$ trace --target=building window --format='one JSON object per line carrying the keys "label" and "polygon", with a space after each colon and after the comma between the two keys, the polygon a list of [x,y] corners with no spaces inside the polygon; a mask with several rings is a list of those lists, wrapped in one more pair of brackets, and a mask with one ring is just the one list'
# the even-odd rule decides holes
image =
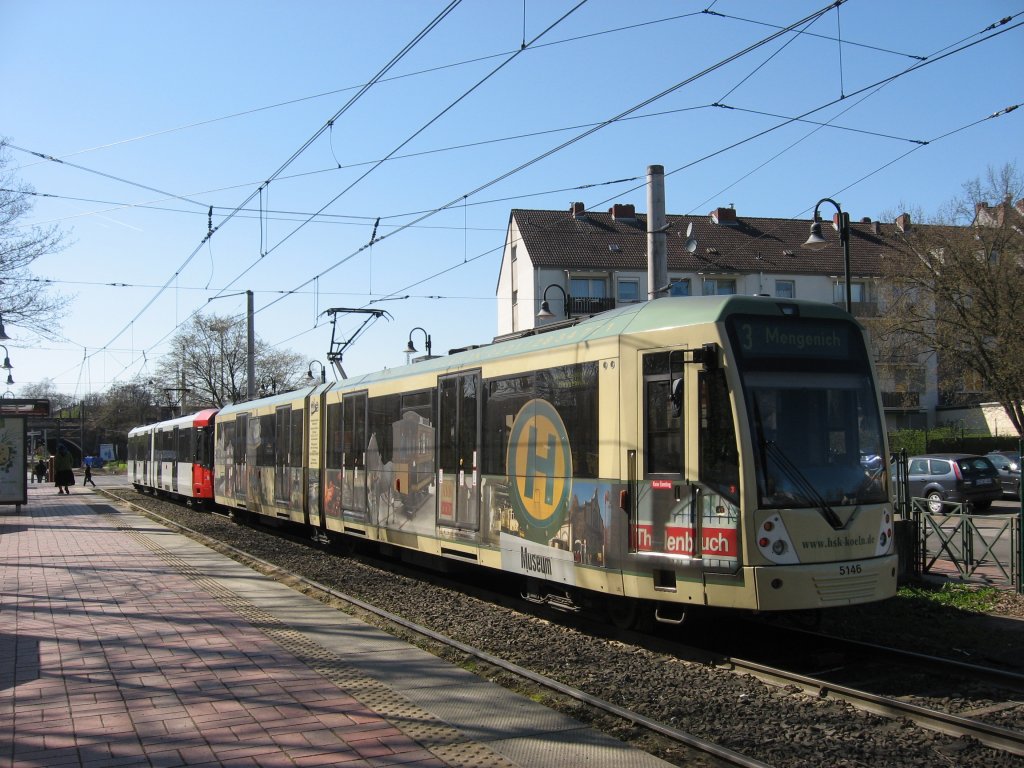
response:
{"label": "building window", "polygon": [[570,293],[573,298],[607,298],[606,286],[606,282],[604,278],[592,278],[574,277],[570,279]]}
{"label": "building window", "polygon": [[735,279],[705,279],[703,286],[703,295],[733,295],[737,292]]}
{"label": "building window", "polygon": [[795,298],[795,281],[789,280],[775,280],[775,296],[779,298],[790,299]]}
{"label": "building window", "polygon": [[640,300],[639,293],[639,280],[622,280],[620,279],[617,284],[617,301],[623,303],[634,303]]}
{"label": "building window", "polygon": [[[851,282],[851,301],[857,303],[866,302],[866,295],[865,284],[862,282]],[[840,304],[845,303],[846,298],[845,291],[845,281],[838,281],[834,286],[834,303]]]}
{"label": "building window", "polygon": [[690,280],[687,278],[671,278],[670,283],[669,296],[682,296],[686,297],[691,295]]}
{"label": "building window", "polygon": [[517,246],[512,244],[511,249],[511,261],[514,265],[517,259]]}

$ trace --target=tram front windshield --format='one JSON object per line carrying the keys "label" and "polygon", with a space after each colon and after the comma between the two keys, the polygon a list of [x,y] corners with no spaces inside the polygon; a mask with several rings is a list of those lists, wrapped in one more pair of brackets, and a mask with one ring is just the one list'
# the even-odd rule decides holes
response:
{"label": "tram front windshield", "polygon": [[752,318],[731,324],[751,431],[750,438],[757,478],[759,505],[764,508],[825,508],[887,501],[886,462],[882,456],[884,441],[875,390],[860,331],[849,321]]}

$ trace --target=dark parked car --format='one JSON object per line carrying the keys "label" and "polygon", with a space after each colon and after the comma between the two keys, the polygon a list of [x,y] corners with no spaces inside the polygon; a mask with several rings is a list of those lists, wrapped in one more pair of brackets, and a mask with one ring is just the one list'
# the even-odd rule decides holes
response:
{"label": "dark parked car", "polygon": [[[993,501],[1002,498],[1002,487],[998,471],[988,457],[969,454],[932,454],[910,457],[908,461],[908,477],[911,497],[926,498],[931,513],[943,512],[943,501],[969,503],[974,510],[987,510]],[[953,511],[946,505],[946,511]]]}
{"label": "dark parked car", "polygon": [[1002,451],[987,453],[987,457],[991,461],[998,471],[1002,485],[1003,495],[1012,498],[1020,499],[1021,473],[1020,456],[1017,452]]}

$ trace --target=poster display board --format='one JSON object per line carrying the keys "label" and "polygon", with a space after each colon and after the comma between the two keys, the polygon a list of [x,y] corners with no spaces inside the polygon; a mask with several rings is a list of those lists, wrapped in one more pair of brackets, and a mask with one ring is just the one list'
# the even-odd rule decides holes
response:
{"label": "poster display board", "polygon": [[27,458],[26,454],[27,438],[27,421],[24,417],[0,416],[0,504],[12,504],[19,505],[27,503]]}

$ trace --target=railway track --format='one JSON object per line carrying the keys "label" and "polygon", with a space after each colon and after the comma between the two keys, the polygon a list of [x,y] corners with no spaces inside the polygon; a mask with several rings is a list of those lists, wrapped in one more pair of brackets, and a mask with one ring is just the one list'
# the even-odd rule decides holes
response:
{"label": "railway track", "polygon": [[[577,704],[569,706],[593,708],[620,721],[612,734],[648,744],[655,740],[660,746],[648,749],[678,764],[693,764],[679,757],[677,751],[699,749],[718,765],[791,765],[832,763],[836,757],[825,752],[813,756],[806,753],[815,740],[816,724],[803,722],[799,729],[791,728],[794,719],[784,711],[798,700],[811,711],[809,720],[848,721],[843,725],[827,725],[829,731],[861,730],[860,737],[867,739],[868,727],[879,732],[878,741],[893,740],[893,729],[883,722],[897,722],[901,743],[919,742],[914,749],[965,765],[1019,765],[1024,751],[1024,734],[1016,730],[986,723],[970,717],[939,711],[895,698],[837,684],[834,680],[793,673],[782,668],[732,656],[717,663],[734,671],[732,678],[748,684],[751,677],[769,683],[770,694],[735,692],[733,682],[722,677],[722,669],[698,668],[713,679],[713,687],[725,690],[724,699],[713,706],[727,718],[751,724],[762,720],[766,733],[789,729],[794,743],[790,751],[794,760],[778,760],[781,744],[772,744],[771,736],[755,734],[739,739],[730,728],[724,735],[709,734],[708,718],[691,731],[688,718],[664,717],[664,708],[646,706],[658,694],[653,687],[645,699],[620,690],[604,695],[592,685],[567,684],[565,674],[586,676],[587,660],[567,660],[555,674],[547,674],[487,649],[485,645],[450,636],[416,620],[403,617],[314,578],[302,576],[303,582],[336,600],[342,600],[364,612],[372,612],[385,621],[448,648],[454,656],[476,660],[470,663],[500,670],[499,678],[514,674],[518,685],[539,686]],[[147,514],[161,516],[151,508],[161,503],[128,489],[112,496],[140,508]],[[239,550],[236,556],[282,573],[282,565]],[[876,765],[914,765],[915,761],[897,756],[901,750],[891,749],[894,762],[871,760]],[[906,723],[913,722],[934,734],[910,736]],[[627,646],[618,650],[627,659],[642,652]],[[610,689],[630,688],[628,674],[619,685],[611,684]],[[765,699],[768,710],[755,709],[754,699]],[[844,713],[848,705],[859,708],[861,715]],[[882,716],[877,722],[864,712]],[[177,520],[168,520],[171,525],[183,525]],[[671,664],[663,657],[656,664]],[[540,632],[534,617],[533,629]],[[142,508],[133,502],[146,502]],[[918,764],[930,764],[922,758]]]}
{"label": "railway track", "polygon": [[326,585],[306,578],[222,541],[209,537],[132,500],[125,496],[105,489],[104,493],[135,510],[216,549],[250,565],[258,567],[262,572],[294,586],[334,600],[356,609],[363,614],[369,614],[394,627],[400,627],[422,638],[450,649],[532,684],[620,719],[689,750],[693,750],[715,759],[715,765],[743,768],[772,768],[768,764],[705,740],[683,730],[657,721],[511,662],[468,644],[459,641]]}

